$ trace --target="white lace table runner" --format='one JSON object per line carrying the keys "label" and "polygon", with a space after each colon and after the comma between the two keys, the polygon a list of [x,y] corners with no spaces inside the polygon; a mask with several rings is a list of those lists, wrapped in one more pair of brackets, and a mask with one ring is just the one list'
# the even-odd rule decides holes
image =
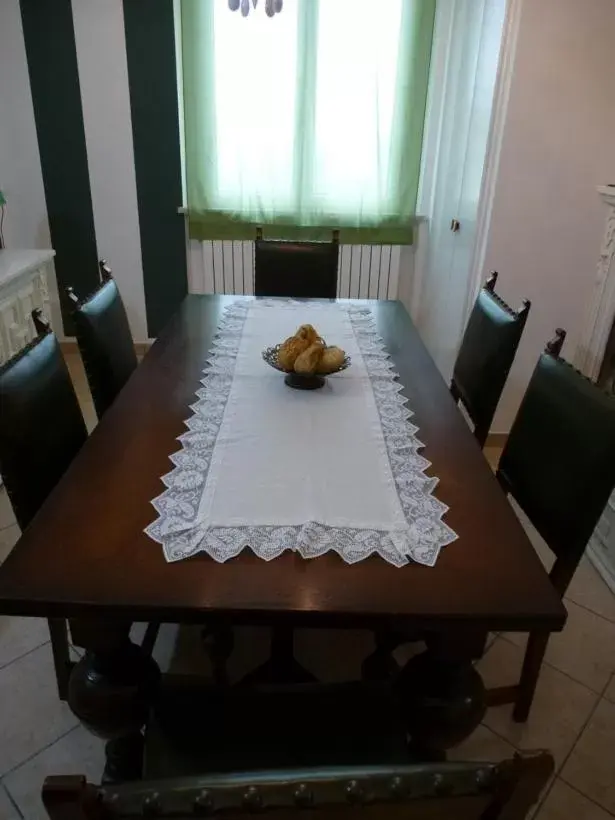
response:
{"label": "white lace table runner", "polygon": [[[376,553],[398,567],[411,560],[434,566],[440,549],[457,537],[441,519],[448,508],[432,494],[438,480],[423,473],[430,463],[417,452],[421,447],[398,381],[368,309],[338,304],[242,301],[229,306],[222,320],[185,433],[178,438],[183,448],[169,457],[176,467],[162,479],[168,489],[152,502],[160,516],[145,531],[162,545],[167,561],[177,561],[204,550],[219,562],[227,561],[249,546],[257,556],[269,561],[289,548],[310,559],[332,549],[350,564]],[[312,323],[329,343],[343,347],[353,360],[350,369],[327,378],[325,387],[312,392],[286,387],[283,376],[262,361],[261,350],[293,334],[300,323]]]}

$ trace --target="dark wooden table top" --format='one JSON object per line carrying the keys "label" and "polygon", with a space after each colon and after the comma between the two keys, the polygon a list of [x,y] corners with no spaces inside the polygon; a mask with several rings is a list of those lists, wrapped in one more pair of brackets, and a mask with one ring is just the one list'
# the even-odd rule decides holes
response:
{"label": "dark wooden table top", "polygon": [[371,625],[386,622],[433,628],[470,627],[498,630],[561,629],[566,618],[564,609],[525,534],[400,302],[370,302],[379,330],[398,369],[433,472],[440,480],[435,494],[451,508],[445,519],[460,537],[442,551],[435,568],[413,565],[397,569],[377,557],[349,566],[332,553],[310,561],[289,552],[268,563],[248,551],[222,565],[202,553],[186,561],[166,564],[161,547],[142,531],[156,515],[150,501],[164,489],[159,477],[171,470],[168,455],[180,448],[176,438],[183,430],[222,309],[233,297],[189,296],[145,358],[0,570],[0,612],[9,614],[167,621],[203,621],[208,614],[218,613],[240,620],[268,622],[291,613],[297,623]]}

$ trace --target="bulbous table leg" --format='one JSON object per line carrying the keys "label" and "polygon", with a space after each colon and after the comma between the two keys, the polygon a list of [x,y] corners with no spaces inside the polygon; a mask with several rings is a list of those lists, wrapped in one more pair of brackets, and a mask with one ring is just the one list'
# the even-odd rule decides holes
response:
{"label": "bulbous table leg", "polygon": [[229,678],[227,668],[227,664],[234,648],[234,635],[232,627],[228,624],[213,621],[203,628],[201,635],[205,650],[210,660],[214,682],[219,686],[229,686]]}
{"label": "bulbous table leg", "polygon": [[459,744],[474,731],[484,716],[486,709],[485,689],[481,677],[472,664],[472,659],[481,656],[485,638],[478,636],[468,641],[450,642],[438,638],[428,642],[428,650],[410,659],[399,675],[396,685],[412,753],[425,760],[439,760],[445,758],[446,750]]}
{"label": "bulbous table leg", "polygon": [[73,622],[71,628],[74,643],[87,649],[85,655],[73,668],[69,683],[68,702],[72,711],[92,733],[108,740],[106,750],[107,762],[103,778],[104,782],[137,779],[141,776],[143,745],[141,730],[146,722],[150,706],[155,696],[160,678],[160,672],[154,660],[129,639],[130,624],[114,625]]}

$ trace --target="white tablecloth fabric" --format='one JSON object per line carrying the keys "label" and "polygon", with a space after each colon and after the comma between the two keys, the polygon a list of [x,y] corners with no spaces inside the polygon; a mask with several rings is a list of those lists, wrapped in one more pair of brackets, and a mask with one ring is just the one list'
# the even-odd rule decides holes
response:
{"label": "white tablecloth fabric", "polygon": [[[167,561],[175,561],[203,550],[219,561],[228,560],[247,546],[267,561],[292,548],[309,558],[334,549],[349,564],[375,552],[399,567],[411,559],[433,566],[440,548],[457,537],[441,520],[447,508],[432,495],[437,480],[423,474],[429,463],[417,453],[420,442],[388,357],[367,310],[336,303],[239,302],[229,308],[219,330],[186,434],[181,435],[182,450],[170,457],[177,467],[163,479],[168,490],[152,502],[160,516],[146,531],[162,544]],[[291,335],[304,322],[312,323],[328,343],[343,347],[353,360],[350,369],[329,377],[324,388],[313,391],[292,390],[284,384],[284,377],[262,360],[261,350]]]}

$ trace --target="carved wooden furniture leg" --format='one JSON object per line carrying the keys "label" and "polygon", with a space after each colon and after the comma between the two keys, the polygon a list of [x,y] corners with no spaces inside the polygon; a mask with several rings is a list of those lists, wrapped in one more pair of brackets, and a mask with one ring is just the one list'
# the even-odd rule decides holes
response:
{"label": "carved wooden furniture leg", "polygon": [[550,634],[545,632],[532,632],[529,636],[520,679],[517,690],[517,695],[513,711],[513,719],[517,722],[523,722],[527,720],[534,696],[535,690]]}
{"label": "carved wooden furniture leg", "polygon": [[157,691],[160,675],[156,662],[139,646],[129,640],[130,623],[115,623],[71,621],[71,631],[74,643],[87,649],[85,655],[74,667],[70,678],[68,698],[69,706],[86,727],[95,734],[107,740],[104,782],[115,782],[140,778],[142,768],[143,738],[141,730],[147,719],[150,705]]}
{"label": "carved wooden furniture leg", "polygon": [[361,668],[361,675],[363,680],[375,682],[393,679],[399,672],[400,668],[393,656],[394,650],[401,644],[406,642],[404,638],[394,631],[384,629],[374,632],[375,650],[363,660]]}
{"label": "carved wooden furniture leg", "polygon": [[294,631],[292,627],[273,627],[271,639],[271,662],[272,676],[275,681],[294,683],[311,682],[315,680],[314,676],[310,673],[294,658]]}
{"label": "carved wooden furniture leg", "polygon": [[69,648],[68,628],[66,620],[62,618],[48,619],[48,624],[50,636],[59,697],[61,701],[66,701],[68,697],[68,688],[70,675],[73,664],[70,659]]}
{"label": "carved wooden furniture leg", "polygon": [[159,633],[161,624],[157,622],[150,622],[147,626],[143,639],[141,643],[141,647],[146,655],[152,655]]}
{"label": "carved wooden furniture leg", "polygon": [[214,622],[203,629],[201,635],[211,665],[213,680],[218,685],[225,686],[229,685],[227,664],[234,647],[234,637],[232,626],[225,623]]}
{"label": "carved wooden furniture leg", "polygon": [[294,630],[292,626],[277,625],[272,628],[271,639],[271,653],[269,659],[242,679],[242,683],[251,685],[264,684],[297,684],[315,682],[315,677],[297,661],[294,655]]}
{"label": "carved wooden furniture leg", "polygon": [[485,690],[481,677],[472,664],[472,660],[482,655],[486,638],[485,633],[463,635],[430,637],[427,642],[427,650],[409,660],[398,677],[397,689],[410,741],[410,749],[412,754],[423,760],[440,760],[445,758],[446,750],[459,744],[475,730],[485,714]]}

